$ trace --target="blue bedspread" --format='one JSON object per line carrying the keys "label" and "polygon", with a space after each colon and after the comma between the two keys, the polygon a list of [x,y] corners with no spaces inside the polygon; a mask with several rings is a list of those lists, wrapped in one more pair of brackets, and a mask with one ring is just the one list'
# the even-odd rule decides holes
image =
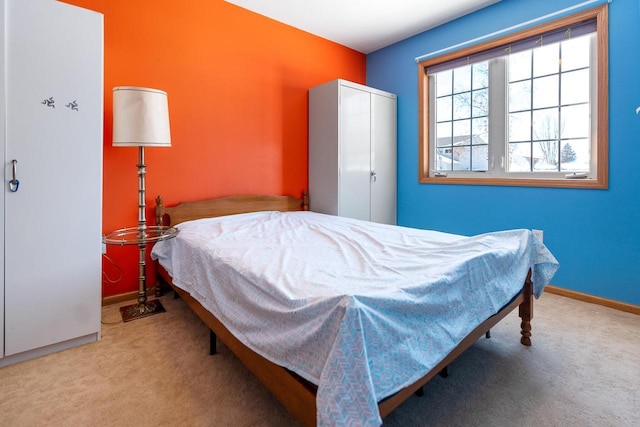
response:
{"label": "blue bedspread", "polygon": [[477,326],[512,300],[521,291],[527,272],[531,267],[535,295],[539,296],[559,266],[554,257],[530,230],[510,230],[469,237],[367,222],[309,212],[259,212],[181,223],[178,237],[155,244],[152,255],[171,274],[174,284],[188,292],[213,314],[243,343],[272,362],[290,369],[317,386],[317,425],[381,425],[377,402],[421,378],[436,365]]}

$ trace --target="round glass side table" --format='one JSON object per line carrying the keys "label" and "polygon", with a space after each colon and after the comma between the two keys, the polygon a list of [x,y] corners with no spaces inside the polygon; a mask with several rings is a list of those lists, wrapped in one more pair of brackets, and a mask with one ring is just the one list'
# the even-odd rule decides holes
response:
{"label": "round glass side table", "polygon": [[102,242],[106,245],[129,246],[137,245],[139,248],[139,278],[138,303],[131,305],[119,308],[124,322],[144,317],[166,311],[158,299],[149,301],[147,298],[146,277],[146,247],[160,241],[167,240],[175,237],[178,233],[178,229],[172,227],[160,226],[150,226],[142,227],[138,226],[119,229],[108,233],[102,236]]}

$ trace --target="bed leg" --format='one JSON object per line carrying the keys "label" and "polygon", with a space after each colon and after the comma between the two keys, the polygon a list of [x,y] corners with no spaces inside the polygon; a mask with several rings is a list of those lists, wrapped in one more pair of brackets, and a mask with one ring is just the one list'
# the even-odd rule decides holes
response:
{"label": "bed leg", "polygon": [[[439,375],[443,378],[447,378],[449,374],[448,373],[448,366],[445,366],[439,373]],[[416,390],[414,394],[419,397],[422,397],[424,394],[424,386],[422,386],[417,390]]]}
{"label": "bed leg", "polygon": [[531,346],[531,321],[533,317],[533,288],[531,278],[531,272],[530,270],[525,281],[524,290],[524,300],[519,307],[519,316],[521,319],[521,344],[527,346]]}
{"label": "bed leg", "polygon": [[447,378],[449,376],[448,371],[448,366],[445,366],[439,373],[439,375],[443,378]]}
{"label": "bed leg", "polygon": [[491,333],[489,329],[485,334],[486,339],[487,339],[491,338]]}
{"label": "bed leg", "polygon": [[216,334],[212,331],[214,330],[210,330],[210,350],[209,354],[211,355],[215,355],[217,353],[216,342]]}

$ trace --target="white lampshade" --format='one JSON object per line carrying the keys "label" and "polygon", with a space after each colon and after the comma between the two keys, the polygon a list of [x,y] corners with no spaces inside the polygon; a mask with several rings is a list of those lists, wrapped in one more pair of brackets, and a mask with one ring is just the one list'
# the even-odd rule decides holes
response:
{"label": "white lampshade", "polygon": [[113,133],[112,146],[140,146],[171,147],[171,142],[167,93],[163,91],[149,88],[125,86],[121,86],[113,88]]}

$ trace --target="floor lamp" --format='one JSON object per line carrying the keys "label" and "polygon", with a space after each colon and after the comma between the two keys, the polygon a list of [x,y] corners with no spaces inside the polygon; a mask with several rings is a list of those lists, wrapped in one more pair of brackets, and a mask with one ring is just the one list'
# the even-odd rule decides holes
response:
{"label": "floor lamp", "polygon": [[158,241],[174,237],[177,233],[176,229],[159,226],[146,226],[145,182],[146,166],[144,156],[144,147],[170,147],[171,143],[167,96],[166,92],[154,89],[139,87],[121,86],[113,88],[113,135],[112,146],[117,147],[138,147],[139,157],[137,166],[138,180],[138,226],[117,230],[105,236],[105,243],[120,245],[137,245],[139,249],[139,280],[138,303],[120,308],[123,320],[127,321],[165,311],[159,300],[148,301],[146,285],[146,246]]}

